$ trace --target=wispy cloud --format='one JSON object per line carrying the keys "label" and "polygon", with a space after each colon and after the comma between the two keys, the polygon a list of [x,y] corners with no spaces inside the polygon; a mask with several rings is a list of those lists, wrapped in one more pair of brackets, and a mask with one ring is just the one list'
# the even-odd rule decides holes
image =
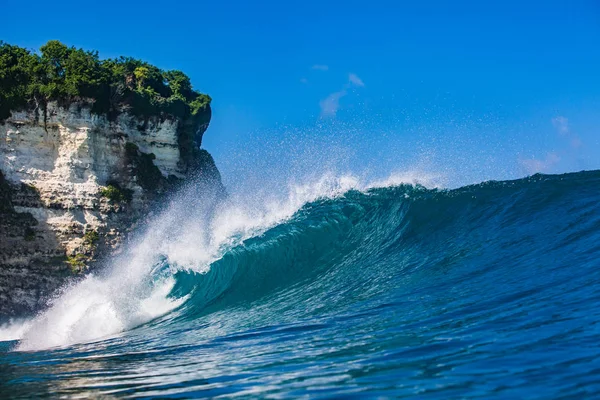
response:
{"label": "wispy cloud", "polygon": [[328,118],[335,117],[335,116],[340,108],[340,99],[348,94],[348,90],[354,87],[365,87],[364,83],[355,73],[350,73],[348,76],[348,82],[344,84],[341,90],[334,92],[330,94],[324,99],[319,102],[321,110],[321,117],[324,118],[330,117]]}
{"label": "wispy cloud", "polygon": [[349,82],[354,85],[358,87],[363,87],[365,86],[363,81],[355,74],[354,73],[350,73],[349,76]]}
{"label": "wispy cloud", "polygon": [[528,175],[536,174],[539,172],[549,172],[560,160],[560,156],[553,152],[546,154],[546,158],[539,160],[535,158],[531,158],[527,160],[521,160],[521,166],[524,168]]}
{"label": "wispy cloud", "polygon": [[318,64],[316,64],[311,67],[312,70],[326,71],[330,70],[329,69],[328,65]]}
{"label": "wispy cloud", "polygon": [[549,172],[561,159],[559,155],[554,152],[549,152],[545,158],[540,160],[535,158],[527,159],[520,160],[520,163],[528,175],[538,173]]}
{"label": "wispy cloud", "polygon": [[568,162],[578,158],[580,153],[579,150],[583,144],[579,136],[573,132],[570,126],[568,118],[562,116],[558,116],[551,119],[551,122],[554,127],[562,145],[560,145],[558,151],[547,153],[544,159],[538,159],[534,157],[530,159],[521,159],[519,162],[527,174],[541,173],[550,172],[560,162]]}
{"label": "wispy cloud", "polygon": [[332,93],[324,99],[320,101],[321,115],[323,117],[334,117],[339,109],[340,107],[340,99],[346,95],[347,91],[345,89],[340,91]]}
{"label": "wispy cloud", "polygon": [[308,79],[303,77],[303,78],[300,79],[300,82],[304,84],[307,84],[308,83]]}

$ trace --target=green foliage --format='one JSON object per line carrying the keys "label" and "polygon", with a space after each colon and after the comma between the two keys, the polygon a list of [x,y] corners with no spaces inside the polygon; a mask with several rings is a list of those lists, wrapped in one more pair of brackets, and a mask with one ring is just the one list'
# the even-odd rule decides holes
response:
{"label": "green foliage", "polygon": [[45,113],[46,104],[50,101],[56,101],[66,105],[73,101],[88,101],[92,103],[92,111],[98,114],[105,114],[110,118],[115,118],[120,112],[128,111],[137,116],[145,118],[152,116],[170,116],[184,119],[202,112],[208,112],[211,98],[192,89],[189,78],[182,71],[163,71],[156,67],[139,60],[123,57],[115,59],[100,60],[97,52],[69,47],[53,39],[41,47],[39,53],[33,53],[25,49],[0,42],[0,121],[9,117],[12,111],[34,106]]}
{"label": "green foliage", "polygon": [[91,246],[95,244],[99,239],[99,235],[97,231],[93,230],[89,230],[85,232],[83,240],[85,244]]}
{"label": "green foliage", "polygon": [[78,273],[82,272],[85,268],[86,266],[85,262],[87,258],[84,254],[78,254],[71,256],[67,256],[65,261],[70,267],[72,273]]}
{"label": "green foliage", "polygon": [[132,199],[132,191],[128,189],[121,188],[116,182],[111,182],[104,188],[100,189],[100,195],[108,199],[113,203],[130,202]]}
{"label": "green foliage", "polygon": [[26,106],[31,95],[31,78],[34,73],[35,59],[28,51],[22,48],[5,44],[0,42],[0,121],[10,116],[11,110],[21,108]]}

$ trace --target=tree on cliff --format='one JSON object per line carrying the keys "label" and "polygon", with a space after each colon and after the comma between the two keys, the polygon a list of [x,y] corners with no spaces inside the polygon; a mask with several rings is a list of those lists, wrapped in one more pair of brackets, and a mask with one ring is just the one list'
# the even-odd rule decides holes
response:
{"label": "tree on cliff", "polygon": [[97,51],[88,51],[67,46],[53,39],[41,47],[39,52],[31,52],[23,48],[0,42],[0,121],[10,117],[11,112],[29,107],[36,107],[44,111],[48,101],[56,101],[64,105],[77,101],[91,102],[93,112],[113,118],[123,111],[127,111],[137,116],[144,117],[159,115],[185,118],[207,111],[211,101],[210,96],[193,90],[189,79],[182,71],[164,71],[143,61],[124,57],[114,59],[100,60]]}

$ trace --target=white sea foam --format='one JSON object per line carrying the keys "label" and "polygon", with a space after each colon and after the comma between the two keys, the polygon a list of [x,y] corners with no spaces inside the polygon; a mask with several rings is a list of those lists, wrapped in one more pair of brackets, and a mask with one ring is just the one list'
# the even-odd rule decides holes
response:
{"label": "white sea foam", "polygon": [[185,298],[174,299],[168,296],[176,282],[162,266],[168,265],[171,269],[186,269],[201,273],[207,272],[211,263],[220,258],[226,250],[248,238],[257,235],[289,218],[305,204],[321,198],[336,198],[351,190],[363,191],[373,187],[392,186],[402,184],[421,184],[429,187],[439,177],[416,173],[393,174],[386,180],[364,183],[359,177],[349,174],[338,176],[329,173],[309,183],[288,185],[287,193],[282,196],[272,196],[248,194],[234,195],[215,209],[210,207],[212,200],[195,187],[184,192],[163,212],[148,223],[149,229],[128,247],[125,253],[115,258],[102,274],[91,274],[81,281],[63,289],[52,301],[48,309],[32,320],[0,327],[0,340],[21,339],[16,350],[31,351],[86,342],[108,337],[133,328],[174,310],[184,302]]}
{"label": "white sea foam", "polygon": [[13,319],[5,323],[0,325],[0,341],[10,341],[19,339],[23,336],[24,332],[28,330],[32,322],[31,320],[21,319]]}

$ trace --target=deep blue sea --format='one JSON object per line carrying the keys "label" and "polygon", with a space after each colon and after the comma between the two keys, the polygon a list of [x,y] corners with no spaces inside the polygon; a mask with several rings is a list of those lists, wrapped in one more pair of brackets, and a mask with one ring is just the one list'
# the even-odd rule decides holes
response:
{"label": "deep blue sea", "polygon": [[205,207],[206,202],[188,193],[154,217],[146,230],[103,270],[72,283],[52,299],[47,310],[31,320],[16,320],[2,327],[0,347],[0,397],[149,398],[246,397],[271,398],[367,398],[371,397],[468,398],[600,398],[600,170],[560,175],[538,175],[514,181],[490,182],[449,190],[404,184],[385,184],[360,187],[344,180],[296,189],[285,202],[263,202],[260,212],[243,203]]}

